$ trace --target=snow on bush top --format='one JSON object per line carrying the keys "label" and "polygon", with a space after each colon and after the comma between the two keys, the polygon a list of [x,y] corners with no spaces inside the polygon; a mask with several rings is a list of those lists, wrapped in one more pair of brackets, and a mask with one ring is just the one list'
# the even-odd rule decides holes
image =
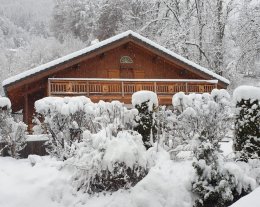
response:
{"label": "snow on bush top", "polygon": [[189,100],[188,96],[186,96],[184,92],[178,92],[180,93],[175,93],[177,94],[173,95],[172,102],[173,106],[178,106],[182,105],[186,106],[189,105]]}
{"label": "snow on bush top", "polygon": [[74,158],[72,158],[67,162],[78,163],[80,167],[82,165],[88,171],[90,175],[99,171],[107,169],[111,171],[116,163],[124,163],[128,167],[132,168],[136,165],[146,168],[147,164],[146,150],[143,144],[141,135],[136,132],[126,131],[121,131],[115,136],[114,136],[107,132],[108,128],[107,128],[100,131],[96,134],[92,134],[88,131],[83,132],[83,138],[86,142],[78,143],[79,150]]}
{"label": "snow on bush top", "polygon": [[172,101],[173,106],[181,111],[183,111],[189,107],[201,107],[201,104],[205,103],[209,103],[210,101],[213,103],[212,101],[219,103],[228,104],[230,100],[230,96],[228,92],[224,89],[213,89],[211,93],[212,94],[207,93],[199,94],[192,93],[192,94],[185,95],[185,93],[181,92],[177,93],[173,96]]}
{"label": "snow on bush top", "polygon": [[236,88],[233,94],[233,98],[234,102],[240,102],[242,99],[247,100],[251,99],[252,100],[260,100],[260,89],[259,87],[249,86],[241,86],[237,88]]}
{"label": "snow on bush top", "polygon": [[0,95],[0,108],[5,108],[3,107],[11,108],[11,103],[9,99],[10,98],[5,97],[1,97]]}
{"label": "snow on bush top", "polygon": [[142,90],[142,91],[135,92],[132,96],[132,105],[134,106],[138,105],[141,106],[141,104],[148,101],[149,110],[152,111],[153,109],[153,107],[158,107],[158,99],[156,93],[155,93],[151,91]]}
{"label": "snow on bush top", "polygon": [[108,143],[106,151],[103,160],[104,165],[107,166],[111,172],[113,168],[113,164],[117,162],[121,163],[125,163],[127,167],[133,168],[133,167],[137,162],[139,166],[146,167],[146,161],[145,152],[146,152],[145,148],[143,144],[141,135],[137,133],[135,134],[130,134],[130,133],[126,131],[122,131],[117,134],[117,137],[113,139]]}
{"label": "snow on bush top", "polygon": [[84,96],[80,96],[76,97],[67,97],[63,98],[59,97],[46,97],[35,102],[35,108],[37,113],[45,114],[49,112],[54,112],[56,111],[64,115],[67,115],[76,113],[77,111],[84,110],[85,105],[89,103],[92,103],[90,99]]}

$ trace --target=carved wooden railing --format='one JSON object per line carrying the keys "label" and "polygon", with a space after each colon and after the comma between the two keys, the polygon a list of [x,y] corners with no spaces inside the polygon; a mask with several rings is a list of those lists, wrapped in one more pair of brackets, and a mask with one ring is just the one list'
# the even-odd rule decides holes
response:
{"label": "carved wooden railing", "polygon": [[95,79],[87,78],[89,79],[55,78],[49,78],[48,87],[48,92],[49,96],[59,96],[82,95],[90,96],[93,95],[119,95],[123,97],[127,95],[130,95],[137,91],[144,90],[154,91],[159,95],[169,95],[171,96],[176,93],[181,91],[187,93],[201,93],[210,92],[217,87],[217,80],[196,80],[162,79]]}

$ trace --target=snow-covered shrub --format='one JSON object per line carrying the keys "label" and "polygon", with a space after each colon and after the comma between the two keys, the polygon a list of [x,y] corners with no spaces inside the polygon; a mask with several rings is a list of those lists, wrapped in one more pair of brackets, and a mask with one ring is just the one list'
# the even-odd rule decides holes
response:
{"label": "snow-covered shrub", "polygon": [[[246,174],[246,170],[241,167],[238,163],[230,162],[226,163],[214,153],[216,155],[211,157],[212,159],[201,159],[193,164],[196,171],[196,176],[193,182],[192,191],[196,194],[197,198],[195,202],[195,207],[225,207],[230,205],[237,200],[245,195],[249,193],[255,188],[256,184],[255,179]],[[207,156],[210,157],[210,151],[214,150],[210,146],[209,145],[207,149],[208,151]]]}
{"label": "snow-covered shrub", "polygon": [[132,129],[134,124],[134,118],[137,113],[137,109],[129,110],[122,105],[124,104],[117,101],[107,102],[101,101],[98,103],[92,103],[89,98],[82,96],[77,97],[67,97],[63,98],[55,97],[47,97],[35,102],[35,106],[37,115],[35,119],[36,125],[33,130],[38,133],[46,133],[50,135],[50,139],[47,145],[47,151],[52,155],[64,160],[72,156],[75,151],[76,147],[75,143],[82,141],[82,131],[88,130],[92,133],[97,133],[105,128],[111,130],[107,133],[113,134],[115,137],[118,132],[124,129]]}
{"label": "snow-covered shrub", "polygon": [[99,101],[98,103],[94,105],[95,115],[94,121],[93,119],[94,124],[99,126],[98,129],[102,129],[106,127],[110,124],[114,125],[114,130],[119,131],[123,129],[133,129],[134,123],[134,119],[138,112],[136,109],[132,109],[128,110],[124,105],[124,104],[118,101],[114,101],[110,102]]}
{"label": "snow-covered shrub", "polygon": [[[195,168],[196,174],[192,182],[192,190],[197,197],[195,204],[196,207],[203,206],[225,206],[231,203],[235,197],[236,189],[231,186],[234,186],[231,173],[225,172],[221,169],[223,164],[220,158],[220,148],[219,143],[225,136],[230,128],[232,122],[230,121],[231,116],[230,97],[227,91],[215,89],[209,94],[204,94],[200,95],[196,94],[192,94],[187,96],[181,96],[185,102],[177,101],[175,99],[175,103],[182,103],[183,107],[177,106],[181,109],[177,124],[179,133],[183,138],[187,140],[186,142],[191,144],[195,158],[192,166]],[[243,190],[247,192],[248,188]]]}
{"label": "snow-covered shrub", "polygon": [[231,125],[231,112],[230,97],[227,91],[223,90],[214,89],[210,94],[206,93],[202,94],[192,94],[186,95],[182,92],[178,93],[173,96],[173,101],[174,113],[175,117],[172,122],[174,126],[172,131],[174,140],[178,140],[178,149],[181,150],[181,147],[191,150],[191,151],[195,149],[198,144],[198,140],[203,141],[199,139],[210,140],[212,144],[216,139],[216,142],[220,141],[227,133]]}
{"label": "snow-covered shrub", "polygon": [[[35,108],[37,113],[36,124],[35,128],[39,131],[41,129],[40,133],[46,132],[50,135],[50,139],[46,144],[48,153],[59,158],[59,159],[66,160],[67,158],[72,156],[75,150],[74,142],[80,142],[82,139],[82,133],[86,128],[90,129],[92,127],[90,123],[90,118],[92,115],[92,111],[89,109],[92,103],[89,99],[83,96],[78,97],[67,97],[63,98],[55,97],[47,97],[42,99],[35,102]],[[85,110],[87,106],[89,110]]]}
{"label": "snow-covered shrub", "polygon": [[157,96],[154,92],[150,91],[137,91],[139,92],[135,92],[132,96],[132,105],[138,110],[138,114],[135,118],[135,122],[138,124],[133,128],[142,135],[144,144],[147,149],[152,146],[155,140],[156,128],[155,111],[158,107],[158,100]]}
{"label": "snow-covered shrub", "polygon": [[5,97],[0,97],[0,143],[2,147],[3,145],[2,150],[0,147],[0,155],[6,148],[7,150],[9,155],[15,158],[19,158],[19,153],[26,145],[26,139],[25,134],[26,136],[27,125],[22,122],[16,122],[11,115],[11,103],[9,99]]}
{"label": "snow-covered shrub", "polygon": [[141,135],[134,131],[122,131],[117,134],[117,136],[107,133],[112,130],[105,128],[96,134],[92,134],[88,131],[83,132],[83,142],[77,144],[78,146],[78,150],[75,156],[67,160],[66,164],[70,166],[72,165],[76,168],[73,180],[74,185],[77,189],[91,194],[104,191],[116,191],[121,188],[127,189],[139,182],[147,173],[147,160],[145,155],[146,151],[142,141]]}
{"label": "snow-covered shrub", "polygon": [[239,86],[234,92],[234,100],[237,108],[236,112],[235,131],[235,139],[234,146],[237,153],[238,159],[246,161],[251,158],[252,159],[256,158],[259,159],[260,157],[260,88],[255,87],[251,86]]}

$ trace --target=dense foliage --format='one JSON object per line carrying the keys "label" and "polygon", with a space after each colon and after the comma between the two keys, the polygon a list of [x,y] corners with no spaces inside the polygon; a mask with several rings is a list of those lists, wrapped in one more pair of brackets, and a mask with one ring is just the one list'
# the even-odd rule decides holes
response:
{"label": "dense foliage", "polygon": [[12,116],[11,111],[11,104],[9,99],[4,97],[0,97],[0,154],[4,154],[6,153],[12,157],[17,158],[19,158],[19,152],[25,148],[26,144],[26,135],[27,125],[20,121],[16,121]]}
{"label": "dense foliage", "polygon": [[74,157],[68,160],[66,163],[75,167],[75,172],[73,178],[73,184],[77,189],[88,193],[111,192],[121,189],[127,189],[138,183],[148,172],[147,165],[147,161],[145,155],[146,151],[141,138],[140,134],[133,131],[120,131],[115,137],[111,133],[111,127],[107,127],[96,134],[92,134],[87,131],[84,132],[84,139],[82,143],[78,144],[79,149]]}
{"label": "dense foliage", "polygon": [[248,159],[259,159],[260,157],[260,107],[259,100],[249,100],[251,99],[245,100],[243,99],[236,103],[237,111],[236,119],[235,124],[235,140],[234,147],[237,152],[238,159],[245,161],[248,161]]}

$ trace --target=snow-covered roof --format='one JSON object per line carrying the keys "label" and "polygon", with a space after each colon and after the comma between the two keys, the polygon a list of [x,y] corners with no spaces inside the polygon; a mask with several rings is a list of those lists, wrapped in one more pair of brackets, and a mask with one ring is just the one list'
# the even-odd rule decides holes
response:
{"label": "snow-covered roof", "polygon": [[25,71],[21,73],[11,77],[3,81],[2,85],[5,86],[13,83],[20,80],[28,77],[34,74],[36,74],[48,69],[65,62],[93,51],[97,49],[107,45],[124,38],[130,36],[131,36],[157,49],[173,57],[194,68],[215,78],[227,84],[230,84],[229,80],[217,74],[212,71],[201,66],[175,53],[146,38],[137,33],[133,32],[134,31],[129,30],[105,40],[92,45],[88,47],[70,54],[57,59],[29,70]]}

